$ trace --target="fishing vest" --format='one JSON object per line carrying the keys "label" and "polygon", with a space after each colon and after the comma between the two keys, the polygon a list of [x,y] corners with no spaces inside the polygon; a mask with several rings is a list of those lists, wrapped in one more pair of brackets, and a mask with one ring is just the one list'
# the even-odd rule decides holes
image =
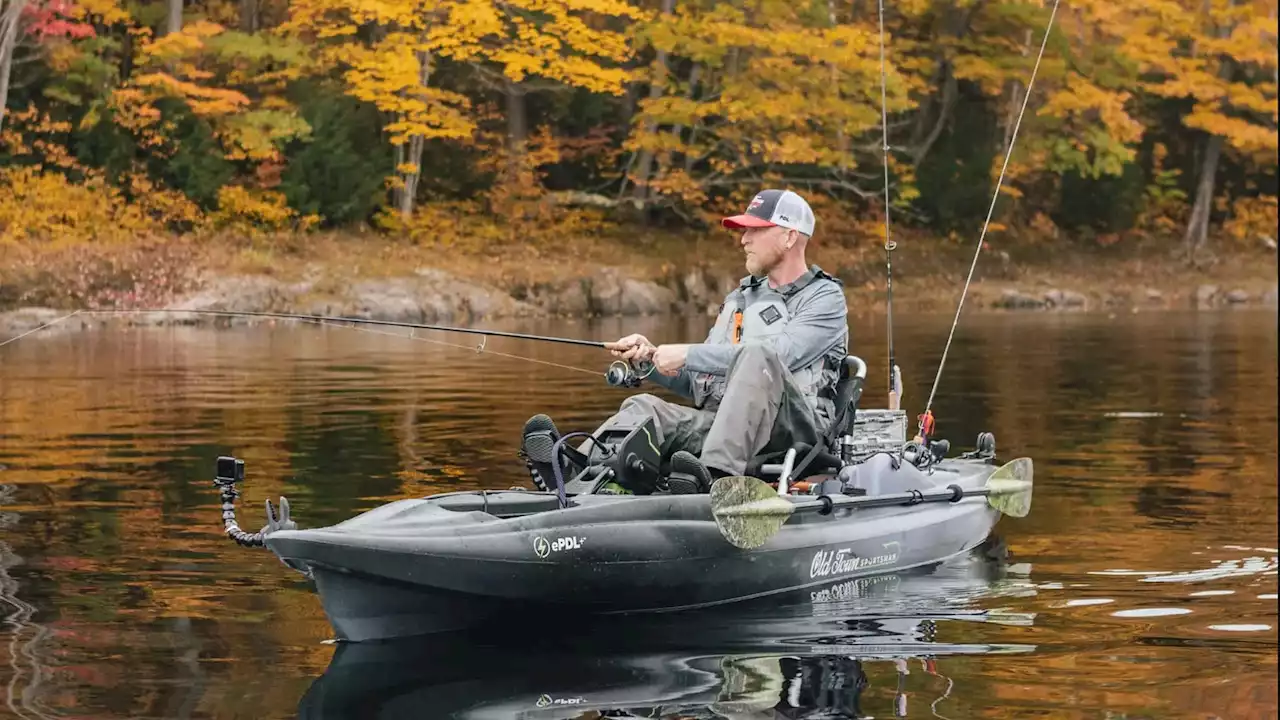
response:
{"label": "fishing vest", "polygon": [[[791,319],[792,308],[826,282],[842,283],[813,264],[808,272],[792,283],[772,289],[764,277],[747,276],[726,297],[715,322],[705,342],[709,344],[738,344],[760,340],[783,333]],[[824,429],[834,416],[834,396],[842,365],[847,354],[848,332],[847,328],[833,339],[827,351],[807,366],[792,370],[792,376],[817,416],[820,426]],[[692,377],[693,403],[701,409],[709,403],[717,406],[726,388],[726,376],[695,372]]]}

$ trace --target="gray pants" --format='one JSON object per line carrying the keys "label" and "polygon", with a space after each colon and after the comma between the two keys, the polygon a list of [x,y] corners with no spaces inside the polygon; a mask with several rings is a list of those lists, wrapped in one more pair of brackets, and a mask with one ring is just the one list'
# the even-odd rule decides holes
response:
{"label": "gray pants", "polygon": [[819,441],[820,433],[816,416],[790,372],[771,347],[752,344],[743,348],[728,369],[725,391],[719,402],[700,409],[671,403],[649,394],[640,394],[625,399],[617,412],[598,429],[597,433],[616,424],[631,424],[652,418],[657,429],[659,447],[664,463],[677,451],[685,450],[699,457],[705,466],[730,475],[741,475],[752,459],[765,452],[783,451],[800,442],[813,444]]}

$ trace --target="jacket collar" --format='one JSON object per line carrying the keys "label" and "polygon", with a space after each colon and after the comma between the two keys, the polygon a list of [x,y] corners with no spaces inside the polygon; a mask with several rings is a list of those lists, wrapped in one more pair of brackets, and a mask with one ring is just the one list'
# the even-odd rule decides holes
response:
{"label": "jacket collar", "polygon": [[[778,287],[776,291],[785,297],[800,291],[819,278],[830,280],[842,285],[840,280],[828,274],[814,263],[804,274],[792,282]],[[762,286],[767,287],[767,276],[746,276],[740,283],[741,289],[753,289]]]}

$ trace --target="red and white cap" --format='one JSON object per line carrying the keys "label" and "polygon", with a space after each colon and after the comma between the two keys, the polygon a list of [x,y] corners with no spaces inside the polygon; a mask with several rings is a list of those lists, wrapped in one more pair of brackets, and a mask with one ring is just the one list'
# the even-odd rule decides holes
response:
{"label": "red and white cap", "polygon": [[810,236],[814,233],[815,217],[808,203],[796,193],[788,190],[768,189],[757,194],[749,204],[744,214],[727,217],[722,220],[722,227],[734,229],[778,226],[796,230]]}

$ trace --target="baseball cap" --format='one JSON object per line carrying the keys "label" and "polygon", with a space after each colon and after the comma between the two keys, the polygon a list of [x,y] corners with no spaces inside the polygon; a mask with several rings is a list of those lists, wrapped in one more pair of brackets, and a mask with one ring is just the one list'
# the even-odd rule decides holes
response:
{"label": "baseball cap", "polygon": [[815,217],[808,203],[795,192],[776,189],[767,189],[756,195],[748,205],[745,213],[722,219],[722,226],[733,229],[778,226],[796,230],[806,235],[812,236],[815,224]]}

